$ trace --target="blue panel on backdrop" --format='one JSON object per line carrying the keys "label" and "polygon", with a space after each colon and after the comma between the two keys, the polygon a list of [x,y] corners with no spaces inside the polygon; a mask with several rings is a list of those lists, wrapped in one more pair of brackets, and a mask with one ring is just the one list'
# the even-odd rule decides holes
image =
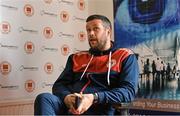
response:
{"label": "blue panel on backdrop", "polygon": [[119,0],[114,0],[114,6],[115,10],[114,15],[115,37],[115,42],[118,47],[131,47],[143,42],[148,41],[154,39],[158,36],[160,36],[164,34],[165,33],[176,30],[180,28],[179,24],[180,22],[180,0],[123,0],[125,1]]}
{"label": "blue panel on backdrop", "polygon": [[[138,114],[142,115],[155,114],[162,114],[160,115],[169,114],[169,115],[176,114],[180,114],[180,103],[176,101],[180,101],[180,0],[114,0],[114,31],[115,47],[127,47],[133,49],[137,55],[140,72],[138,90],[136,98],[137,98],[139,102],[142,98],[146,100],[142,102],[147,109],[140,108],[140,111],[135,109],[131,109],[131,114]],[[153,111],[147,110],[149,106],[151,110],[160,110],[158,111]],[[148,71],[145,71],[145,69],[148,65]],[[150,107],[153,103],[154,107]],[[135,105],[133,108],[137,108]],[[151,101],[146,101],[149,99]],[[167,108],[169,110],[167,113]]]}

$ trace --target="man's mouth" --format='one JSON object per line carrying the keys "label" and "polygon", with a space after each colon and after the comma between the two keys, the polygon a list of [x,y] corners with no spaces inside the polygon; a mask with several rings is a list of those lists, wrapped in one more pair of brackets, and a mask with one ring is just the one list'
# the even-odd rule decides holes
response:
{"label": "man's mouth", "polygon": [[95,39],[90,39],[90,41],[89,39],[90,43],[96,43],[98,41]]}

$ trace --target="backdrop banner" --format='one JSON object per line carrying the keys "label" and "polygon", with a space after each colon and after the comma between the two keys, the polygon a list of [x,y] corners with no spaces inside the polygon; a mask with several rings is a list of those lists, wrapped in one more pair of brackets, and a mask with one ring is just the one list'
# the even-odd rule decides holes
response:
{"label": "backdrop banner", "polygon": [[[114,16],[115,46],[121,48],[126,47],[132,49],[136,53],[138,60],[140,72],[138,90],[136,100],[132,103],[131,108],[132,114],[138,114],[138,112],[144,114],[155,114],[180,113],[180,102],[179,104],[180,96],[180,34],[180,0],[114,0]],[[137,110],[145,110],[141,112]]]}
{"label": "backdrop banner", "polygon": [[53,84],[60,74],[64,68],[69,55],[80,50],[88,50],[89,48],[86,36],[85,21],[87,17],[88,13],[88,2],[85,0],[0,0],[0,102],[8,101],[13,100],[34,99],[39,93],[44,92],[51,92]]}

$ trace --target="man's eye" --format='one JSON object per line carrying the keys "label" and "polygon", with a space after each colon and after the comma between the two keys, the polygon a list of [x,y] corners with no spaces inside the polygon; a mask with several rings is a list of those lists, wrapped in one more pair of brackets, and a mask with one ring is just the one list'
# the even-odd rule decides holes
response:
{"label": "man's eye", "polygon": [[98,29],[98,27],[95,27],[94,30],[97,31]]}
{"label": "man's eye", "polygon": [[88,32],[90,32],[90,29],[85,30]]}

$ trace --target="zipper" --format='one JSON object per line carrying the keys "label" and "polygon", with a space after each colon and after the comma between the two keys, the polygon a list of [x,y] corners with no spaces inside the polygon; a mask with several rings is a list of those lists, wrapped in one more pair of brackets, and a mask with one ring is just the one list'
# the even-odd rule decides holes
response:
{"label": "zipper", "polygon": [[80,92],[82,92],[83,94],[84,90],[88,87],[89,84],[90,86],[91,81],[89,77],[89,73],[88,72],[87,77],[88,81],[83,87]]}

